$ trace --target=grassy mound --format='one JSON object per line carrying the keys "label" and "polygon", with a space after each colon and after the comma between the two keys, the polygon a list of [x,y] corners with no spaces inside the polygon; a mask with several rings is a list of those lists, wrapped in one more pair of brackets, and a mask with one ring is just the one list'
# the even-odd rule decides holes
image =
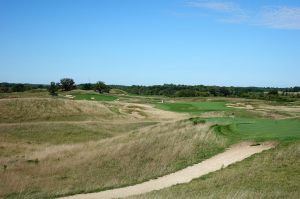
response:
{"label": "grassy mound", "polygon": [[108,92],[111,94],[120,95],[127,95],[127,92],[124,91],[120,89],[112,89]]}
{"label": "grassy mound", "polygon": [[102,104],[94,102],[80,101],[65,100],[61,99],[41,98],[18,98],[16,99],[6,99],[0,100],[0,122],[13,122],[36,121],[54,121],[64,120],[62,121],[71,120],[88,120],[96,118],[106,118],[108,119],[114,117],[114,115],[107,107]]}
{"label": "grassy mound", "polygon": [[23,198],[42,198],[59,194],[66,194],[92,191],[138,183],[159,176],[161,176],[205,159],[223,150],[227,145],[225,140],[210,131],[210,125],[206,124],[195,124],[191,121],[186,120],[173,123],[166,123],[140,129],[119,137],[95,142],[72,144],[65,144],[40,148],[39,146],[23,145],[24,149],[17,156],[12,156],[7,160],[6,158],[0,159],[1,163],[7,165],[6,172],[0,172],[1,183],[0,196],[16,198],[20,193]]}

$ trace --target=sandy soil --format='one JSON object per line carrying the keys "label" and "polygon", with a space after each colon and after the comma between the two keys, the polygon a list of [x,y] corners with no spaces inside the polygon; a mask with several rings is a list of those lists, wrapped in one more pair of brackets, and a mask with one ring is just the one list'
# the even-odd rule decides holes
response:
{"label": "sandy soil", "polygon": [[255,146],[251,146],[251,143],[247,142],[242,143],[238,144],[231,147],[224,152],[202,162],[186,168],[171,174],[136,185],[104,191],[96,193],[82,194],[61,198],[62,199],[99,199],[120,198],[134,195],[141,194],[169,187],[174,185],[183,183],[187,183],[194,179],[215,171],[219,170],[232,164],[240,161],[252,155],[274,147],[275,145],[272,143],[264,143],[260,145]]}

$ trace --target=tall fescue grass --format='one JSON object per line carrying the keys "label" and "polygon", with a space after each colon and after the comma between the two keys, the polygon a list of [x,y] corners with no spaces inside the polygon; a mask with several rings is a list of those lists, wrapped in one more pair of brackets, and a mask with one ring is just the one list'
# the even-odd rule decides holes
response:
{"label": "tall fescue grass", "polygon": [[36,122],[37,121],[104,121],[102,120],[111,121],[119,120],[128,121],[134,121],[138,119],[154,120],[158,121],[172,118],[175,119],[180,119],[179,114],[163,111],[159,111],[148,105],[138,105],[140,104],[130,105],[129,103],[113,102],[79,101],[65,99],[37,98],[15,98],[13,99],[0,99],[0,123]]}
{"label": "tall fescue grass", "polygon": [[0,99],[4,99],[21,98],[48,98],[49,96],[49,92],[43,89],[36,89],[32,90],[23,92],[19,92],[5,93],[0,93]]}
{"label": "tall fescue grass", "polygon": [[285,198],[295,199],[300,197],[300,174],[299,170],[300,166],[300,142],[298,142],[280,145],[276,148],[262,153],[217,172],[210,174],[186,184],[179,185],[169,188],[138,196],[132,197],[133,198],[146,199],[151,198],[162,199],[201,198],[212,198],[221,199],[225,198],[229,199],[233,198],[240,199],[262,199]]}
{"label": "tall fescue grass", "polygon": [[105,122],[90,121],[86,122],[59,122],[55,123],[51,122],[26,123],[8,124],[0,124],[0,139],[6,139],[7,142],[29,142],[33,144],[41,144],[45,143],[54,144],[66,144],[90,141],[91,140],[98,140],[106,138],[110,138],[119,135],[126,134],[130,131],[136,129],[155,124],[155,122],[144,122],[140,121],[132,122]]}
{"label": "tall fescue grass", "polygon": [[56,145],[55,147],[47,145],[40,145],[36,148],[32,147],[23,153],[19,153],[17,157],[13,156],[6,158],[1,157],[0,162],[1,165],[7,165],[7,170],[0,172],[0,196],[4,197],[19,198],[41,198],[50,196],[83,192],[87,192],[138,183],[148,179],[157,177],[177,170],[207,158],[223,150],[226,146],[226,140],[215,135],[210,129],[210,124],[199,124],[195,125],[190,121],[178,121],[180,122],[160,124],[134,131],[126,135],[98,141],[93,141],[86,143]]}
{"label": "tall fescue grass", "polygon": [[18,99],[4,99],[0,100],[0,122],[14,122],[37,121],[42,121],[47,120],[51,121],[68,120],[89,120],[98,118],[107,119],[113,119],[114,115],[107,107],[100,103],[95,102],[83,101],[76,101],[60,99],[53,99],[31,98],[24,98]]}

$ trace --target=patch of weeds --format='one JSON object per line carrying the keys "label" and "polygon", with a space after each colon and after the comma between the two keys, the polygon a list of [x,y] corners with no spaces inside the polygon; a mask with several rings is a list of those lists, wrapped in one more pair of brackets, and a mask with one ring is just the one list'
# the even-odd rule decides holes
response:
{"label": "patch of weeds", "polygon": [[201,118],[197,117],[194,118],[189,118],[189,121],[193,122],[194,125],[200,124],[204,124],[207,122]]}

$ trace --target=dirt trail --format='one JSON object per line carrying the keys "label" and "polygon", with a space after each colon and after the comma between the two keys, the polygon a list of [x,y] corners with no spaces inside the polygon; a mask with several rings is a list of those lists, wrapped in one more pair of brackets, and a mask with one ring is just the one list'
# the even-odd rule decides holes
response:
{"label": "dirt trail", "polygon": [[269,143],[264,143],[260,145],[255,146],[251,146],[251,143],[242,142],[244,143],[237,144],[231,147],[224,152],[204,161],[171,174],[164,176],[139,184],[131,186],[104,191],[96,193],[82,194],[75,195],[62,198],[60,199],[103,199],[118,198],[141,194],[169,187],[174,185],[183,183],[187,183],[194,179],[228,166],[229,165],[241,161],[246,158],[254,154],[273,148],[275,144]]}

